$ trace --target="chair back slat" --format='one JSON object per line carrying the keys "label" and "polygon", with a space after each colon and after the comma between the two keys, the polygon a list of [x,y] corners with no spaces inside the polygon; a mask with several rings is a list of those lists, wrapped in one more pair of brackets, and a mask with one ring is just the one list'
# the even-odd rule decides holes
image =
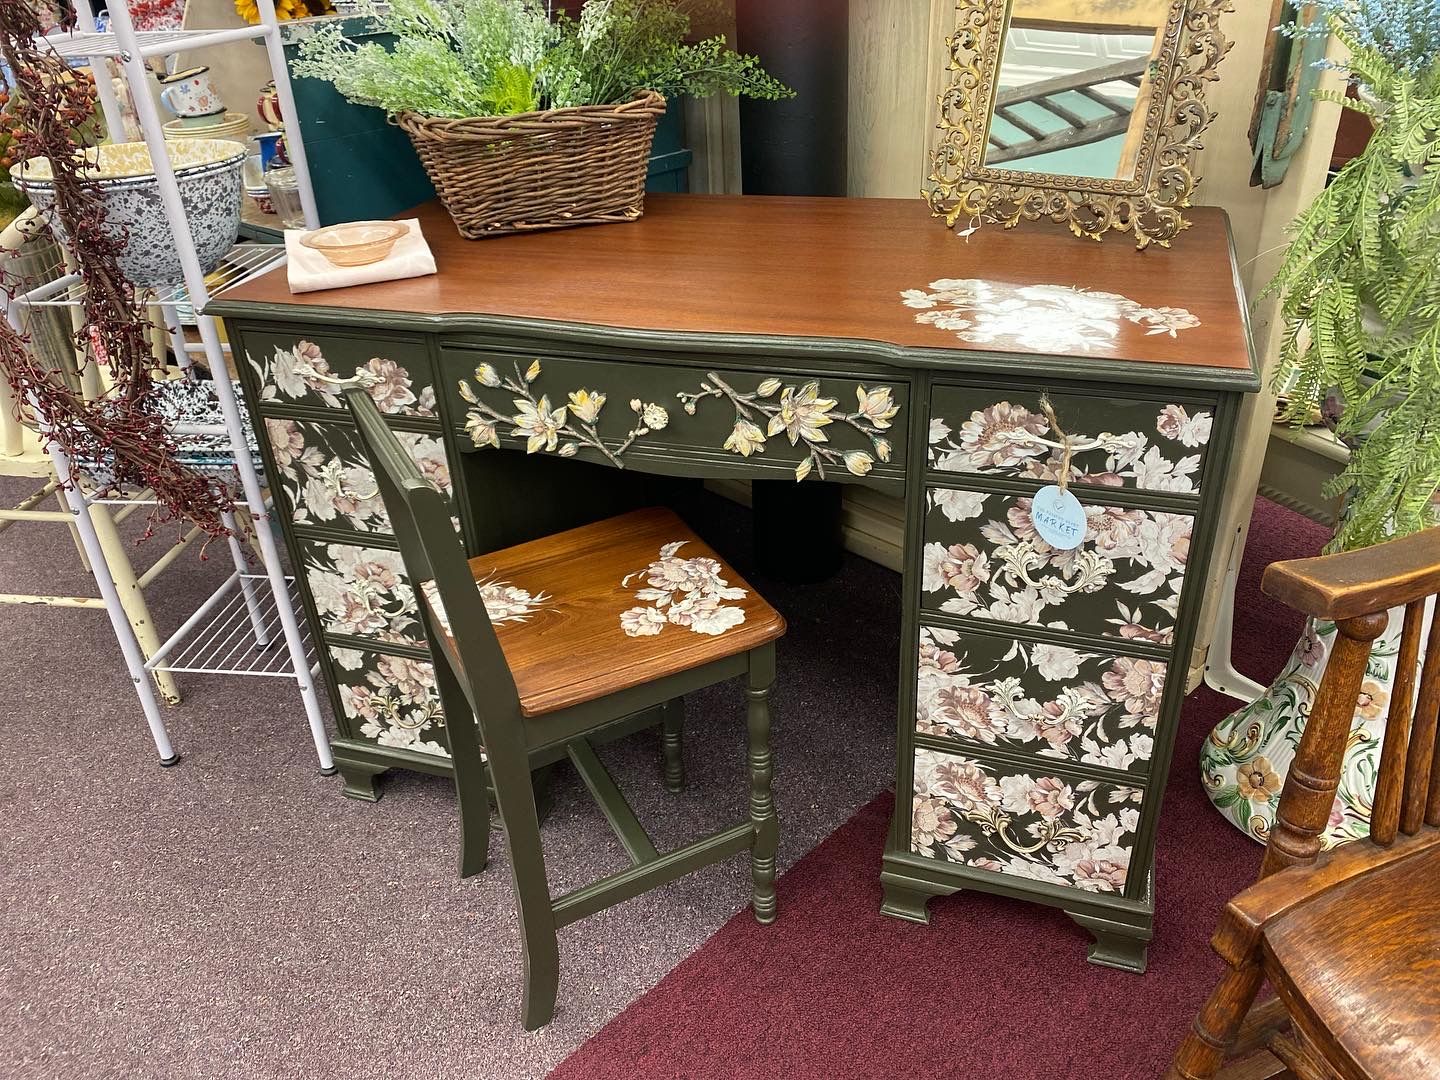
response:
{"label": "chair back slat", "polygon": [[[351,388],[343,392],[367,453],[411,583],[437,671],[444,665],[455,679],[437,679],[452,741],[462,731],[475,731],[469,724],[448,724],[449,719],[472,711],[479,725],[477,734],[492,757],[502,748],[521,745],[519,697],[514,680],[468,564],[462,542],[453,525],[449,502],[425,477],[388,426],[367,391]],[[454,644],[454,651],[441,644],[422,591],[427,582],[435,583]],[[451,745],[457,772],[465,761],[479,761],[479,747],[465,747],[461,754]],[[456,688],[464,694],[457,700]]]}
{"label": "chair back slat", "polygon": [[1424,823],[1431,786],[1432,762],[1436,744],[1437,716],[1440,712],[1440,619],[1433,619],[1431,627],[1405,767],[1404,789],[1400,815],[1400,831],[1407,835],[1414,835]]}
{"label": "chair back slat", "polygon": [[[1407,764],[1407,751],[1415,702],[1416,678],[1426,602],[1418,599],[1406,605],[1402,634],[1396,659],[1395,678],[1378,773],[1371,820],[1371,837],[1379,845],[1388,846],[1394,842],[1399,825],[1401,801]],[[1427,671],[1434,652],[1437,636],[1432,626],[1427,649]]]}

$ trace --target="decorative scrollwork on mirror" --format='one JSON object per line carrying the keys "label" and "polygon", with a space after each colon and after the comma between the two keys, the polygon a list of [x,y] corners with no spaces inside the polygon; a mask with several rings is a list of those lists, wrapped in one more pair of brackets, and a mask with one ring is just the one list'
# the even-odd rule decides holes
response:
{"label": "decorative scrollwork on mirror", "polygon": [[[1066,0],[957,0],[955,30],[946,40],[949,80],[939,99],[939,133],[925,197],[950,228],[995,221],[1009,228],[1024,220],[1048,219],[1068,226],[1076,236],[1100,240],[1110,230],[1133,233],[1139,247],[1166,246],[1190,224],[1184,215],[1198,182],[1192,161],[1215,114],[1205,100],[1206,84],[1217,80],[1216,68],[1233,45],[1220,30],[1221,15],[1233,10],[1233,0]],[[1047,67],[1044,42],[1063,29],[1067,46],[1094,37],[1094,68]],[[1104,22],[1119,8],[1128,11],[1128,25]],[[1134,21],[1147,8],[1153,25]],[[1064,168],[1079,163],[1085,152],[1085,168]]]}

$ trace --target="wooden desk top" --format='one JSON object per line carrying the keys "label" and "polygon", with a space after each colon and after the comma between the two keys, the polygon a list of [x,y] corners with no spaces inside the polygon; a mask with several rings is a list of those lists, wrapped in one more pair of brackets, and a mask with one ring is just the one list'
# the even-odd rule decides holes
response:
{"label": "wooden desk top", "polygon": [[215,315],[303,315],[304,309],[418,316],[475,315],[657,332],[852,340],[916,349],[1039,355],[1188,366],[1254,376],[1247,327],[1224,211],[1194,208],[1194,226],[1166,249],[1137,252],[1122,234],[1099,243],[1073,237],[1047,221],[1010,230],[988,225],[966,239],[946,229],[921,200],[651,195],[639,222],[472,241],[462,239],[437,201],[415,210],[437,260],[437,275],[295,296],[289,292],[283,268],[225,293],[206,310]]}

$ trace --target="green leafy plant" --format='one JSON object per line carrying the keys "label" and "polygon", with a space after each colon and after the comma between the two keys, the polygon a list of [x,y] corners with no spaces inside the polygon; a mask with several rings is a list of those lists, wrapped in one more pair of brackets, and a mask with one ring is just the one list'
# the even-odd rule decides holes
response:
{"label": "green leafy plant", "polygon": [[[1355,549],[1436,524],[1433,499],[1440,484],[1440,58],[1428,41],[1400,51],[1394,47],[1399,35],[1379,33],[1366,4],[1324,3],[1329,29],[1351,53],[1345,68],[1358,88],[1359,99],[1325,91],[1320,96],[1372,118],[1375,130],[1369,144],[1292,225],[1293,239],[1270,288],[1280,292],[1285,327],[1277,385],[1289,396],[1285,419],[1301,424],[1328,401],[1337,434],[1352,447],[1351,461],[1329,491],[1348,500],[1331,550]],[[1393,3],[1369,3],[1386,16]]]}
{"label": "green leafy plant", "polygon": [[686,41],[697,0],[588,0],[577,17],[553,12],[540,0],[394,0],[387,6],[363,6],[375,30],[394,35],[393,48],[346,38],[338,22],[322,26],[301,41],[295,74],[330,81],[346,99],[395,113],[410,111],[433,117],[503,116],[541,109],[623,103],[642,90],[702,97],[723,92],[773,100],[794,94],[766,73],[755,58],[737,54],[719,37],[693,43]]}

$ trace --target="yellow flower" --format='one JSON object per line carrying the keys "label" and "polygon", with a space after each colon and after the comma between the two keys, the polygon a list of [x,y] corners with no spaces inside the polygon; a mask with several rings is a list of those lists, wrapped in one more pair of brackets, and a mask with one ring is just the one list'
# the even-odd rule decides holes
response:
{"label": "yellow flower", "polygon": [[597,420],[598,416],[606,401],[606,396],[602,393],[592,393],[585,388],[569,394],[571,412],[583,422],[592,424]]}
{"label": "yellow flower", "polygon": [[862,451],[853,451],[843,454],[844,462],[848,471],[856,476],[865,476],[870,472],[873,466],[873,459],[869,454]]}
{"label": "yellow flower", "polygon": [[793,446],[802,438],[808,443],[827,442],[828,438],[821,429],[833,422],[828,414],[837,404],[836,399],[819,398],[819,383],[812,381],[797,392],[788,386],[782,394],[779,409],[771,419],[768,426],[768,434],[772,436],[784,432]]}
{"label": "yellow flower", "polygon": [[564,406],[552,412],[547,396],[543,396],[534,405],[522,399],[513,399],[518,412],[512,419],[516,426],[511,435],[527,437],[527,453],[535,453],[542,449],[554,452],[558,444],[558,436],[567,419],[567,410]]}
{"label": "yellow flower", "polygon": [[484,386],[492,388],[502,385],[497,371],[493,366],[487,363],[482,363],[475,368],[475,377]]}
{"label": "yellow flower", "polygon": [[768,378],[760,383],[756,391],[757,395],[761,397],[769,397],[779,391],[782,385],[781,380],[776,378]]}
{"label": "yellow flower", "polygon": [[756,425],[745,419],[738,419],[731,434],[724,444],[724,448],[748,458],[753,453],[765,453],[765,434]]}
{"label": "yellow flower", "polygon": [[468,413],[465,424],[466,430],[472,440],[473,445],[478,448],[487,447],[499,448],[500,442],[493,422],[487,419],[477,411],[472,410]]}
{"label": "yellow flower", "polygon": [[893,403],[890,387],[877,387],[867,391],[864,385],[857,386],[858,410],[859,416],[869,420],[880,430],[888,429],[891,425],[891,420],[898,414],[899,406]]}
{"label": "yellow flower", "polygon": [[1237,773],[1241,796],[1253,802],[1267,802],[1282,788],[1282,781],[1265,756],[1258,756],[1251,761],[1240,766]]}

